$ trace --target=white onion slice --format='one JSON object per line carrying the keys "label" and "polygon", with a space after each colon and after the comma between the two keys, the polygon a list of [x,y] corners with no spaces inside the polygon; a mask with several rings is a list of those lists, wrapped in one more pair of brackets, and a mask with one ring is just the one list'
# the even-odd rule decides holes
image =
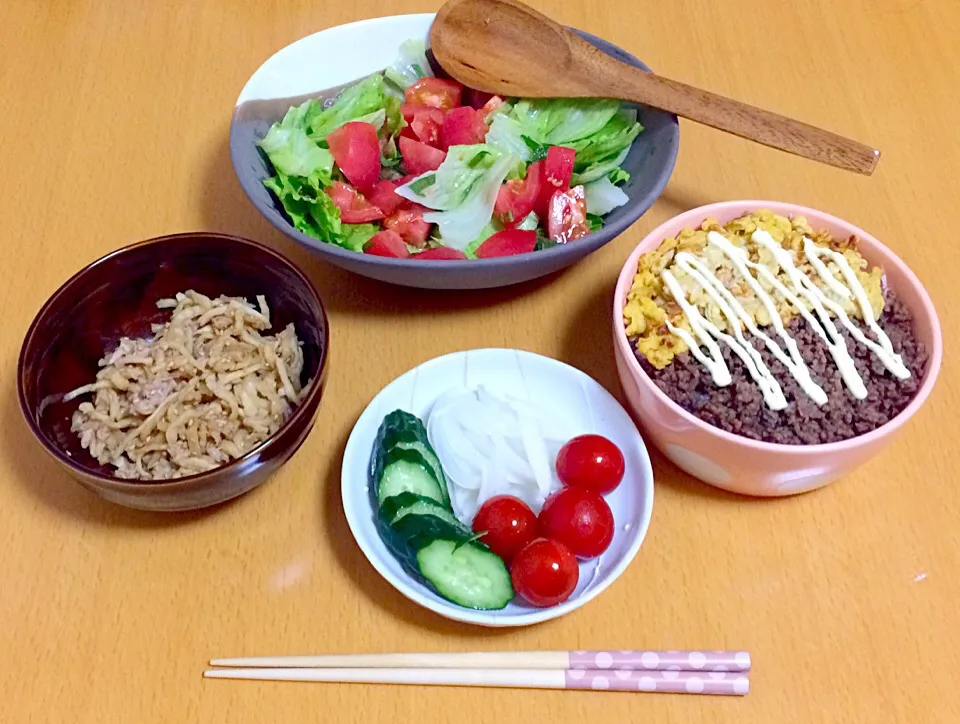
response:
{"label": "white onion slice", "polygon": [[473,389],[458,389],[447,392],[435,402],[427,420],[428,437],[447,475],[454,511],[463,522],[470,524],[480,506],[491,497],[502,494],[516,495],[538,513],[548,495],[561,487],[552,463],[559,449],[569,437],[561,431],[570,429],[569,421],[529,401],[511,396],[500,396],[484,386]]}

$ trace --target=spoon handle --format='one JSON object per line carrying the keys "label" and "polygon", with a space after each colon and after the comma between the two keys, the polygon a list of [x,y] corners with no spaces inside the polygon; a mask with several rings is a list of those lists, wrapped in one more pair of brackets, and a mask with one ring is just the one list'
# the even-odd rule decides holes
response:
{"label": "spoon handle", "polygon": [[605,55],[588,46],[585,59],[596,70],[594,88],[612,96],[669,111],[677,115],[783,151],[840,168],[868,175],[873,173],[881,152],[869,146],[817,127],[722,96],[653,74],[640,71]]}

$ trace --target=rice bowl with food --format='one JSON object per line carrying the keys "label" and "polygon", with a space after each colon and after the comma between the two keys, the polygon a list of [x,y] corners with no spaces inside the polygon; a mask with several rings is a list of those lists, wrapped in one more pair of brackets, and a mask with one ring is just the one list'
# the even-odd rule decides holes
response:
{"label": "rice bowl with food", "polygon": [[859,251],[857,237],[838,238],[823,230],[814,230],[802,216],[790,218],[767,211],[750,212],[723,224],[708,218],[695,229],[686,228],[641,257],[623,309],[624,330],[641,368],[664,394],[697,418],[724,431],[765,442],[792,445],[811,445],[838,442],[871,432],[893,419],[909,405],[923,383],[929,353],[915,334],[911,312],[893,289],[886,288],[883,268],[870,265]]}

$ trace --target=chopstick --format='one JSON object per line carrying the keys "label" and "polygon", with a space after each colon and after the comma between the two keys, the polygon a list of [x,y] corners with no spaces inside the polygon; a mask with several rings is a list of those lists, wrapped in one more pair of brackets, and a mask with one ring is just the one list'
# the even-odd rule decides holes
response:
{"label": "chopstick", "polygon": [[751,669],[750,655],[744,651],[670,651],[554,651],[363,654],[267,657],[223,658],[211,660],[210,666],[264,668],[390,668],[394,669],[415,668],[563,670],[576,669],[711,672],[745,672]]}
{"label": "chopstick", "polygon": [[454,686],[511,688],[647,692],[742,696],[749,692],[749,680],[744,672],[718,672],[650,671],[619,669],[557,669],[393,668],[241,668],[237,669],[213,669],[203,672],[206,678],[284,681]]}

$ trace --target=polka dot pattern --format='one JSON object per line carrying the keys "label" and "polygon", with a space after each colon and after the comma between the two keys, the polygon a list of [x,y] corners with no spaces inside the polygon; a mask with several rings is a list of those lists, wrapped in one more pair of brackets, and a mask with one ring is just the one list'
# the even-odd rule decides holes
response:
{"label": "polka dot pattern", "polygon": [[719,672],[664,671],[616,670],[583,669],[566,671],[565,688],[600,691],[610,690],[723,695],[746,695],[749,691],[749,681],[743,673]]}
{"label": "polka dot pattern", "polygon": [[744,672],[750,669],[750,658],[748,652],[704,651],[627,651],[570,651],[570,669],[668,670],[672,671],[725,672]]}

